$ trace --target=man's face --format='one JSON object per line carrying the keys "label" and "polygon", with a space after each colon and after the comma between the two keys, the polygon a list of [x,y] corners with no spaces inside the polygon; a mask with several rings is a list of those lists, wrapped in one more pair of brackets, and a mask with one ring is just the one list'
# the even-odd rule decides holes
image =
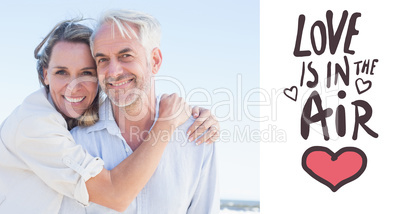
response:
{"label": "man's face", "polygon": [[[119,107],[124,107],[135,103],[142,96],[150,96],[150,89],[152,72],[151,67],[147,59],[147,54],[144,47],[140,43],[138,39],[130,33],[131,39],[126,36],[126,38],[123,37],[115,25],[112,31],[112,23],[105,23],[100,28],[94,40],[93,52],[95,57],[97,68],[99,83],[104,91],[115,105]],[[134,29],[138,36],[138,31],[136,27],[132,26],[132,29]]]}

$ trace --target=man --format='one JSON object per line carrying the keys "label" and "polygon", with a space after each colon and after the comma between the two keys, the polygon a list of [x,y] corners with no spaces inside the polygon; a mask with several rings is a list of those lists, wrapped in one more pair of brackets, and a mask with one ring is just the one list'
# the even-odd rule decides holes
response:
{"label": "man", "polygon": [[[158,106],[159,98],[155,97],[153,76],[157,74],[162,62],[162,56],[159,48],[160,34],[160,26],[156,19],[148,15],[131,11],[111,11],[104,14],[100,21],[91,39],[91,49],[96,62],[99,82],[103,90],[109,97],[100,108],[100,121],[93,126],[85,128],[76,128],[72,132],[76,142],[82,144],[91,154],[102,158],[105,163],[105,168],[112,169],[133,152],[143,141],[147,137],[166,137],[165,133],[159,133],[154,136],[148,136],[148,132],[156,121],[170,118],[158,118]],[[194,142],[187,141],[186,132],[195,119],[190,119],[177,128],[166,148],[157,169],[149,181],[136,198],[124,213],[148,213],[152,214],[169,213],[175,214],[186,213],[193,213],[202,214],[219,212],[219,200],[216,156],[215,145],[202,144],[197,146]],[[96,204],[92,204],[85,208],[87,213],[108,213],[113,211],[108,208]],[[214,132],[203,137],[202,141],[214,141]]]}

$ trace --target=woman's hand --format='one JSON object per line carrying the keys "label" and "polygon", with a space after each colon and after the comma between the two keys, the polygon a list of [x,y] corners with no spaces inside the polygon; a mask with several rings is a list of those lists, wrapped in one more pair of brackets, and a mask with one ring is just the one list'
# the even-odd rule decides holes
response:
{"label": "woman's hand", "polygon": [[[202,108],[201,108],[197,106],[192,108],[192,113],[193,117],[197,120],[192,124],[188,130],[187,135],[189,136],[189,140],[192,141],[196,139],[196,144],[198,145],[204,142],[208,144],[215,142],[219,137],[219,133],[220,127],[219,123],[214,115],[212,115],[210,110]],[[206,134],[204,132],[207,130]],[[198,139],[197,139],[200,136],[202,136]]]}
{"label": "woman's hand", "polygon": [[180,98],[176,93],[170,95],[164,94],[163,94],[160,100],[159,109],[159,115],[158,122],[165,122],[171,125],[172,128],[175,129],[186,121],[187,121],[190,116],[191,109],[181,96]]}

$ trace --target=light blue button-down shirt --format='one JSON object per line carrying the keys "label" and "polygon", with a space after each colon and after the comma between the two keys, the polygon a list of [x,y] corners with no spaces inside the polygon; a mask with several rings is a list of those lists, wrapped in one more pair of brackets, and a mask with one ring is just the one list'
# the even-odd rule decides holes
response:
{"label": "light blue button-down shirt", "polygon": [[[177,128],[165,150],[160,162],[155,172],[149,181],[124,213],[151,214],[182,214],[186,213],[195,214],[200,214],[219,213],[220,202],[215,145],[202,144],[198,146],[193,142],[189,142],[186,133],[190,125],[195,121],[191,118]],[[81,144],[90,154],[96,157],[100,157],[105,163],[105,168],[111,170],[127,157],[133,153],[133,152],[122,136],[119,128],[114,120],[110,101],[108,99],[100,108],[100,121],[90,127],[77,127],[71,131],[72,134],[77,143]],[[73,200],[65,197],[61,209],[61,213],[118,213],[113,210],[94,203],[84,207]],[[158,115],[159,100],[158,98],[156,109]]]}

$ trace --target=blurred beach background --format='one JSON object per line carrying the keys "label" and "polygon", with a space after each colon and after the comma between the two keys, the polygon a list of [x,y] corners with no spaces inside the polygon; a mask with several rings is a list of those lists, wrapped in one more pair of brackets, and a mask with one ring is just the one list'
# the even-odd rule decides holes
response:
{"label": "blurred beach background", "polygon": [[221,202],[221,206],[220,208],[221,210],[220,214],[251,214],[260,213],[260,202],[258,201],[251,201],[231,200],[226,200],[222,199]]}
{"label": "blurred beach background", "polygon": [[46,0],[28,1],[15,0],[2,2],[0,13],[2,33],[0,39],[1,84],[0,96],[3,101],[0,107],[0,122],[6,119],[13,109],[21,103],[25,97],[39,88],[39,83],[36,72],[36,62],[33,56],[34,49],[58,21],[79,16],[97,18],[101,12],[110,9],[132,9],[148,13],[156,17],[162,25],[162,36],[161,47],[163,58],[162,66],[157,76],[157,93],[179,93],[192,105],[202,106],[211,109],[220,121],[221,127],[221,138],[216,144],[218,153],[221,194],[221,213],[229,214],[236,213],[259,213],[260,182],[259,129],[259,62],[260,46],[259,23],[259,0],[211,0],[195,1],[175,0],[167,1],[159,0],[125,1],[100,0],[81,1],[77,0],[67,1],[56,1]]}

